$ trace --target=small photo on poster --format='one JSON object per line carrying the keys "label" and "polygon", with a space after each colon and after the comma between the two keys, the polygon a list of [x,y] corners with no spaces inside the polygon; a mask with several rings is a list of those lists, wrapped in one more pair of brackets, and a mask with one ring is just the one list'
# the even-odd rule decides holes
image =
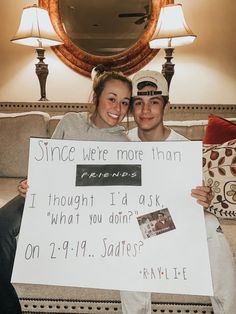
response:
{"label": "small photo on poster", "polygon": [[159,235],[163,233],[168,232],[175,229],[175,225],[172,218],[168,208],[164,208],[164,209],[159,210],[140,216],[137,217],[138,223],[144,239]]}

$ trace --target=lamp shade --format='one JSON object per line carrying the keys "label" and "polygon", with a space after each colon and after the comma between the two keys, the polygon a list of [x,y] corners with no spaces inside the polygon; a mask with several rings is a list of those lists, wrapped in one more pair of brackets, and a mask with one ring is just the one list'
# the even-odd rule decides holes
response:
{"label": "lamp shade", "polygon": [[150,48],[164,48],[173,47],[190,44],[193,42],[196,37],[190,29],[186,23],[183,12],[181,4],[171,4],[162,7],[160,13],[157,25],[156,30],[149,44]]}
{"label": "lamp shade", "polygon": [[63,44],[63,42],[56,33],[51,23],[49,15],[47,10],[42,8],[37,7],[37,4],[29,7],[24,8],[23,10],[19,27],[15,35],[11,40],[12,42],[24,45],[32,46],[37,47],[44,47],[58,45]]}

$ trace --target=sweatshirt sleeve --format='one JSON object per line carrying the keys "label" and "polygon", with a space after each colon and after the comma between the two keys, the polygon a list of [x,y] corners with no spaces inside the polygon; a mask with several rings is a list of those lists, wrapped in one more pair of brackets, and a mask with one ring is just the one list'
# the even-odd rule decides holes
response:
{"label": "sweatshirt sleeve", "polygon": [[63,117],[57,125],[53,133],[51,138],[54,139],[64,139],[64,136],[65,132],[64,133],[65,126],[64,128],[65,124],[65,118]]}

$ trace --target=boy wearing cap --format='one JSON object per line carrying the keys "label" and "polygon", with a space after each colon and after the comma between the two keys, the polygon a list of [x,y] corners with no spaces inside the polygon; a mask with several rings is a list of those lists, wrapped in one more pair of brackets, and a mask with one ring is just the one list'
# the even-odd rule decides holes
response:
{"label": "boy wearing cap", "polygon": [[[163,75],[156,71],[147,71],[139,71],[132,79],[133,87],[133,104],[132,109],[135,121],[139,127],[132,129],[129,133],[129,138],[133,141],[168,141],[187,140],[186,138],[164,125],[163,120],[164,115],[169,107],[169,96],[167,83]],[[213,283],[214,297],[211,297],[212,306],[215,314],[231,314],[236,313],[236,276],[232,254],[223,233],[218,220],[214,215],[205,211],[205,220],[209,253]],[[151,314],[151,294],[147,292],[142,292],[120,291],[123,314]],[[191,195],[197,199],[198,203],[204,207],[210,206],[205,200],[206,193],[209,191],[209,187],[198,187],[193,189]]]}
{"label": "boy wearing cap", "polygon": [[169,108],[169,96],[167,83],[161,73],[147,70],[138,72],[134,77],[132,82],[133,84],[133,102],[132,107],[134,118],[139,128],[132,129],[129,133],[129,138],[134,141],[153,141],[176,140],[187,140],[186,138],[173,130],[164,126],[163,121],[164,114]]}

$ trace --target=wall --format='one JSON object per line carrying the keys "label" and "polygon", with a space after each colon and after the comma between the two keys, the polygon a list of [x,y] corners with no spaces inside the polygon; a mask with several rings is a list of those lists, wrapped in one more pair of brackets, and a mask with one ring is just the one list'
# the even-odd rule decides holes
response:
{"label": "wall", "polygon": [[[203,0],[183,0],[177,2],[182,3],[186,19],[189,25],[198,37],[192,45],[176,48],[173,61],[175,65],[175,75],[172,80],[171,89],[171,103],[196,103],[236,104],[236,60],[235,56],[236,42],[234,31],[236,27],[236,20],[234,15],[236,11],[236,2],[228,0],[207,1]],[[0,80],[0,101],[35,101],[39,99],[40,95],[38,79],[34,71],[37,59],[33,48],[11,43],[10,40],[17,29],[23,7],[37,2],[38,1],[14,0],[0,0],[0,55],[0,67],[1,71]],[[47,96],[50,101],[81,102],[87,102],[90,96],[91,80],[78,74],[63,64],[51,50],[46,48],[46,61],[49,65],[49,75],[47,81]],[[162,50],[145,68],[161,70],[161,65],[164,61],[164,55]]]}

